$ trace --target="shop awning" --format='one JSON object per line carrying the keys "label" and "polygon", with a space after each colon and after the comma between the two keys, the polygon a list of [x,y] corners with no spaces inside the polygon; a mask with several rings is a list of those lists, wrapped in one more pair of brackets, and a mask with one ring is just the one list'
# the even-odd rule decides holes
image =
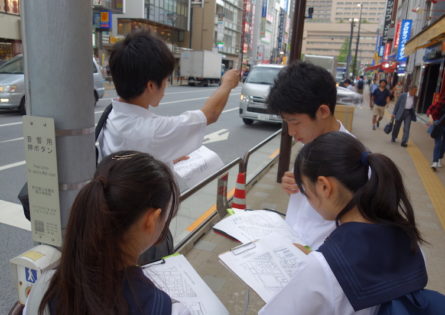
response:
{"label": "shop awning", "polygon": [[425,48],[436,44],[440,42],[445,39],[445,15],[442,17],[427,28],[418,34],[409,41],[407,43],[405,47],[405,55],[408,56],[415,52],[418,48]]}
{"label": "shop awning", "polygon": [[385,61],[381,63],[373,66],[370,66],[364,69],[365,72],[370,71],[383,70],[381,71],[388,72],[394,72],[397,68],[398,62],[390,61]]}

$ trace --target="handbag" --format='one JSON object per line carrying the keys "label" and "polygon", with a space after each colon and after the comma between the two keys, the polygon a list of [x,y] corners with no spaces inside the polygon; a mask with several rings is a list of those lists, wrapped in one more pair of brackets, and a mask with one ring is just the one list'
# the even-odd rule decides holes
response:
{"label": "handbag", "polygon": [[394,119],[393,117],[389,123],[385,125],[384,130],[384,131],[386,134],[390,134],[392,132],[394,123]]}
{"label": "handbag", "polygon": [[445,114],[443,114],[439,119],[439,120],[434,121],[434,123],[429,127],[427,131],[433,139],[440,137],[444,130],[444,126],[443,125],[445,118]]}
{"label": "handbag", "polygon": [[[23,207],[23,211],[26,218],[30,221],[31,221],[30,212],[29,199],[28,190],[28,186],[27,182],[26,182],[21,189],[18,195],[18,198],[21,203]],[[109,104],[105,109],[101,116],[95,129],[95,141],[97,141],[99,135],[102,129],[105,124],[108,117],[112,109],[112,104]],[[96,165],[98,161],[98,150],[96,146]]]}

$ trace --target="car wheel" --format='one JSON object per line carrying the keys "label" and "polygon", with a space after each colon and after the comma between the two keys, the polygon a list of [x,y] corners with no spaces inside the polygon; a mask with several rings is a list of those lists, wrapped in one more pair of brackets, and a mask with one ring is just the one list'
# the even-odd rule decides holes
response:
{"label": "car wheel", "polygon": [[98,94],[95,90],[94,92],[94,97],[95,103],[94,101],[94,106],[96,106],[99,98],[98,95]]}
{"label": "car wheel", "polygon": [[26,115],[25,99],[25,98],[24,96],[21,100],[20,104],[18,108],[19,113],[22,115]]}
{"label": "car wheel", "polygon": [[242,121],[243,119],[244,124],[248,125],[252,125],[254,121],[251,119],[243,118]]}

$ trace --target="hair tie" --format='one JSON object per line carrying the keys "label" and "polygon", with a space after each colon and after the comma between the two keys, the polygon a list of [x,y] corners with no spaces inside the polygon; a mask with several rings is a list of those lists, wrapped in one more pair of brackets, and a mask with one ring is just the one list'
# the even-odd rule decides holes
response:
{"label": "hair tie", "polygon": [[360,156],[360,160],[361,164],[365,166],[366,167],[370,166],[369,165],[369,154],[371,154],[371,152],[365,151],[363,152],[361,152]]}

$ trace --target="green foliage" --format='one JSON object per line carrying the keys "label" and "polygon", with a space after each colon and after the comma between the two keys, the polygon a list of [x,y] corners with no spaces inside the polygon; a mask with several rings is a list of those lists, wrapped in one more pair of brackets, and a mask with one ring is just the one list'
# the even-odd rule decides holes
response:
{"label": "green foliage", "polygon": [[340,62],[346,62],[347,60],[349,45],[349,38],[346,38],[340,49],[339,54],[337,58],[337,61]]}

